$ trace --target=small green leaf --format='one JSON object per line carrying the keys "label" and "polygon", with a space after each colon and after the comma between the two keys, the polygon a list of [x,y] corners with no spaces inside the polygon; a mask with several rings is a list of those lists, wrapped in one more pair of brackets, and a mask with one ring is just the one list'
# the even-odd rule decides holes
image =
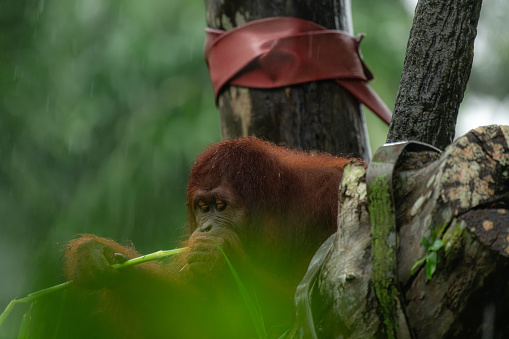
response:
{"label": "small green leaf", "polygon": [[435,230],[436,229],[432,228],[430,230],[430,238],[431,242],[434,242],[436,238],[436,235]]}
{"label": "small green leaf", "polygon": [[427,256],[426,273],[429,280],[431,280],[433,274],[436,270],[437,264],[437,253],[433,251]]}
{"label": "small green leaf", "polygon": [[426,259],[426,257],[423,258],[414,263],[413,267],[411,269],[411,275],[415,274],[414,273],[414,269],[421,265]]}
{"label": "small green leaf", "polygon": [[437,251],[444,246],[443,240],[441,239],[436,239],[433,243],[428,249],[431,251]]}
{"label": "small green leaf", "polygon": [[426,237],[422,237],[421,242],[424,247],[429,251],[426,257],[416,262],[411,269],[411,274],[414,275],[414,269],[420,265],[426,259],[426,274],[429,280],[431,280],[433,274],[436,270],[437,266],[441,259],[436,252],[444,246],[443,239],[436,239],[435,231],[431,228],[430,241]]}
{"label": "small green leaf", "polygon": [[422,245],[426,248],[429,249],[431,246],[431,244],[426,237],[423,236],[421,240]]}

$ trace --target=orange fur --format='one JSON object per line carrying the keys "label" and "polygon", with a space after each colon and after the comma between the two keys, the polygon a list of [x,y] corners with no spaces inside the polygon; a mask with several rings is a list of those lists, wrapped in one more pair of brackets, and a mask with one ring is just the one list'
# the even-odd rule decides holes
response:
{"label": "orange fur", "polygon": [[[312,153],[286,149],[252,137],[215,143],[198,156],[189,178],[187,203],[188,239],[182,245],[190,248],[168,264],[150,263],[140,265],[119,274],[108,266],[115,260],[115,252],[131,258],[138,256],[134,248],[124,247],[112,240],[84,234],[67,245],[65,271],[69,278],[75,280],[80,287],[96,289],[104,287],[99,295],[103,308],[96,318],[114,325],[107,327],[107,337],[138,338],[142,337],[153,338],[175,337],[182,338],[241,338],[254,336],[252,325],[224,259],[213,239],[221,246],[245,282],[254,290],[266,324],[278,324],[291,321],[294,315],[293,300],[295,289],[305,272],[312,256],[323,241],[336,231],[338,188],[343,172],[343,166],[351,159],[332,156],[324,153]],[[222,210],[212,231],[197,231],[200,225],[196,215],[196,196],[218,189],[225,193],[221,200],[235,208]]]}

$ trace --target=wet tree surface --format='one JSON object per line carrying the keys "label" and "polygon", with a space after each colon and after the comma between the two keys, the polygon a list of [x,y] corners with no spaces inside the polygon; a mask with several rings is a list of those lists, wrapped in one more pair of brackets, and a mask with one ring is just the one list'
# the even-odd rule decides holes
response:
{"label": "wet tree surface", "polygon": [[[471,338],[482,337],[504,338],[509,335],[509,327],[505,319],[509,289],[507,268],[509,253],[509,240],[507,226],[509,219],[508,179],[509,149],[509,126],[489,126],[473,130],[448,147],[435,161],[430,153],[402,153],[393,178],[397,223],[397,279],[401,304],[397,304],[398,323],[395,338]],[[340,187],[339,226],[334,245],[317,277],[310,299],[313,311],[316,330],[319,338],[342,337],[357,338],[386,337],[386,332],[372,280],[372,267],[379,259],[371,255],[373,240],[369,219],[365,172],[362,167],[352,164],[346,172]],[[411,275],[411,269],[415,262],[428,254],[421,242],[422,237],[429,238],[431,229],[445,245],[437,253],[441,259],[431,280],[427,277],[424,263]],[[306,329],[307,323],[296,325]]]}

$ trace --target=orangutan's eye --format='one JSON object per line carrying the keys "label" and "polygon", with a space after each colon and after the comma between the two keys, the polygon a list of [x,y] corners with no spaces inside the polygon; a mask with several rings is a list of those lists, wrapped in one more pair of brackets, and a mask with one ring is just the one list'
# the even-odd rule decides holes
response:
{"label": "orangutan's eye", "polygon": [[226,206],[227,206],[225,202],[221,201],[216,201],[216,208],[218,211],[222,211],[225,210]]}
{"label": "orangutan's eye", "polygon": [[210,209],[209,205],[208,205],[204,202],[203,201],[199,201],[198,203],[198,207],[200,210],[200,211],[205,213],[210,211]]}

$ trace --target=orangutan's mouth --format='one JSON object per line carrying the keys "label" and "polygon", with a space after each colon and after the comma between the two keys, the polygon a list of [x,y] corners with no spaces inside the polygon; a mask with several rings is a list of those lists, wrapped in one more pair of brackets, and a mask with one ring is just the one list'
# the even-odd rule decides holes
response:
{"label": "orangutan's mouth", "polygon": [[197,268],[201,270],[212,270],[214,265],[218,260],[218,259],[221,254],[218,248],[216,243],[211,239],[207,239],[205,240],[200,240],[196,242],[191,246],[190,251],[187,256],[187,262],[190,267],[197,266],[202,266],[204,267]]}

